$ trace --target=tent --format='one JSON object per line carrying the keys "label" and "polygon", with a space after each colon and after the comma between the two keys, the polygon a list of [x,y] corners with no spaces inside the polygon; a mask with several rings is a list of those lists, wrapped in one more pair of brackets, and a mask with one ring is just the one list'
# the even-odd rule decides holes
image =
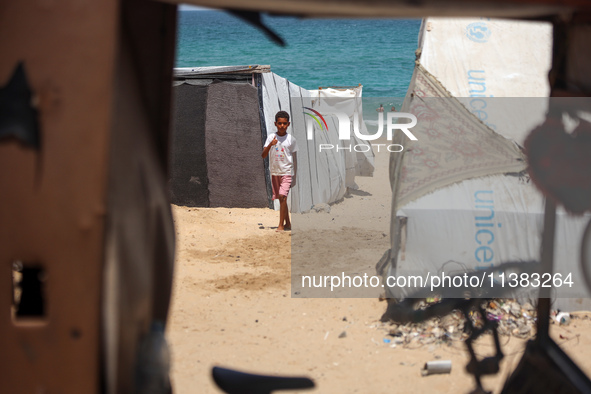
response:
{"label": "tent", "polygon": [[[171,198],[173,203],[188,206],[259,207],[274,206],[271,196],[270,178],[267,158],[264,162],[260,156],[265,139],[275,131],[274,116],[281,109],[291,114],[291,125],[288,131],[298,140],[298,181],[288,200],[292,212],[306,212],[315,205],[335,202],[343,197],[347,187],[355,187],[355,175],[371,176],[373,169],[373,152],[360,153],[347,151],[318,151],[317,144],[323,141],[337,143],[337,134],[314,133],[312,139],[307,138],[304,108],[319,106],[313,99],[318,93],[308,91],[270,71],[270,66],[238,66],[187,68],[175,69],[173,87],[175,100],[171,176]],[[321,97],[340,97],[340,102],[359,103],[342,109],[351,119],[361,112],[360,101],[362,86],[349,89],[324,89]],[[336,131],[335,119],[326,112],[328,121]]]}
{"label": "tent", "polygon": [[259,94],[255,84],[260,83],[260,72],[269,71],[269,66],[250,66],[183,69],[175,69],[173,85],[174,103],[172,155],[170,182],[172,203],[186,206],[257,207],[268,206],[265,175],[261,158],[261,125],[259,117]]}
{"label": "tent", "polygon": [[[378,272],[385,276],[483,270],[507,261],[539,261],[544,209],[544,199],[525,173],[526,161],[522,151],[524,140],[530,130],[543,121],[549,105],[547,76],[551,62],[551,27],[548,23],[507,21],[484,18],[476,19],[426,18],[421,26],[416,66],[402,111],[416,112],[420,125],[413,130],[419,141],[407,143],[404,154],[391,156],[395,171],[390,175],[394,187],[390,253],[378,265]],[[581,279],[579,260],[581,236],[590,215],[575,217],[560,209],[557,213],[555,272],[565,277]],[[572,286],[563,286],[557,289],[555,307],[570,309],[590,309],[591,303],[581,281]],[[413,292],[411,288],[389,287],[389,296],[401,298]]]}
{"label": "tent", "polygon": [[[331,114],[341,111],[347,114],[349,118],[349,122],[351,129],[355,128],[355,122],[361,133],[367,135],[368,131],[363,118],[362,85],[355,87],[321,87],[317,90],[312,90],[311,94],[314,99],[311,105],[324,114],[335,120]],[[358,187],[355,182],[355,176],[373,176],[374,166],[374,154],[373,150],[361,151],[342,150],[345,156],[346,186],[350,188],[357,189]],[[348,145],[353,145],[362,142],[351,132],[352,140]]]}

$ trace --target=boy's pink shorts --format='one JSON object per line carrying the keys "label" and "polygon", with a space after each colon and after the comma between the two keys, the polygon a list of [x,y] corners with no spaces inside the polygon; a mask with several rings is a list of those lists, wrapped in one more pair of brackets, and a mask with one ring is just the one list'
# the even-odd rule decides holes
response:
{"label": "boy's pink shorts", "polygon": [[271,175],[272,181],[273,199],[279,199],[279,195],[287,196],[290,189],[292,179],[292,175],[282,175],[284,176]]}

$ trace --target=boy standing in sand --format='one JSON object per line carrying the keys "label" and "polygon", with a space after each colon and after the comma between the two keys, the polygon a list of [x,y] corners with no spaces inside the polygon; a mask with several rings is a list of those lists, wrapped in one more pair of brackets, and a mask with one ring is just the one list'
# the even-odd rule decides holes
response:
{"label": "boy standing in sand", "polygon": [[296,182],[297,164],[297,144],[295,138],[291,135],[287,134],[287,129],[290,125],[288,112],[280,111],[275,115],[275,124],[277,132],[268,136],[261,156],[265,158],[270,154],[270,169],[272,181],[273,199],[279,199],[280,203],[280,213],[279,224],[277,230],[279,232],[291,229],[291,223],[289,217],[287,202],[287,196],[290,188],[295,186]]}

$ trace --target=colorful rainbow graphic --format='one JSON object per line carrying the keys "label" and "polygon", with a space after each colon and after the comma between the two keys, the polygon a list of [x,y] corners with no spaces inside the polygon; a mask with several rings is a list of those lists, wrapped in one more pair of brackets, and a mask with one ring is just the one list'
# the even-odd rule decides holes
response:
{"label": "colorful rainbow graphic", "polygon": [[[326,122],[323,116],[317,111],[313,109],[308,107],[303,107],[306,109],[313,112],[315,114],[320,118],[320,120],[315,116],[312,114],[305,112],[303,113],[313,118],[317,123],[322,130],[328,131],[328,127]],[[320,121],[321,119],[322,123]]]}

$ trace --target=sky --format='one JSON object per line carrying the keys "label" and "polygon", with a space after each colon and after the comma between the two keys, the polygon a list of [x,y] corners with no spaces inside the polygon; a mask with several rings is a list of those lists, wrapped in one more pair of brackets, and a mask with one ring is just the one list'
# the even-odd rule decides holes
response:
{"label": "sky", "polygon": [[179,11],[196,11],[213,10],[210,8],[202,7],[189,5],[183,4],[182,3],[179,7]]}

